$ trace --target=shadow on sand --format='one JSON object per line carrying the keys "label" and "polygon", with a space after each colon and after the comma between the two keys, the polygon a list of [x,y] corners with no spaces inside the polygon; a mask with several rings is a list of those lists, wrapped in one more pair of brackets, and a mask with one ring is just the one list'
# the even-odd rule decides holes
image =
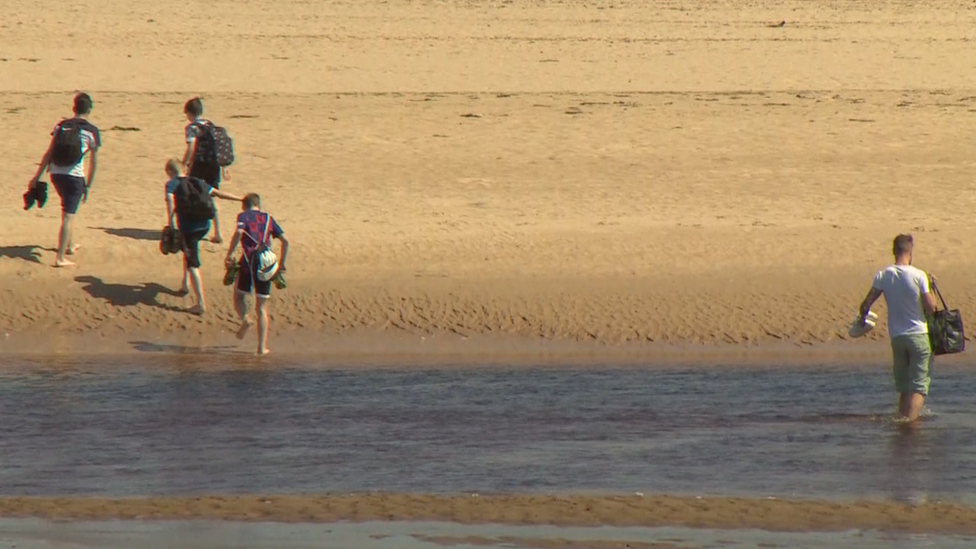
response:
{"label": "shadow on sand", "polygon": [[47,248],[43,248],[36,245],[22,245],[20,246],[12,246],[0,247],[0,258],[20,259],[29,262],[40,264],[40,251],[56,252],[58,250]]}
{"label": "shadow on sand", "polygon": [[145,283],[141,285],[109,284],[94,276],[78,276],[74,280],[85,285],[81,288],[92,297],[98,299],[104,299],[114,306],[121,307],[146,305],[177,312],[186,312],[186,309],[164,304],[158,302],[157,297],[160,293],[178,297],[182,295],[157,283]]}
{"label": "shadow on sand", "polygon": [[135,228],[118,228],[94,227],[94,229],[103,231],[109,235],[137,240],[150,241],[159,241],[161,234],[161,230],[154,230]]}

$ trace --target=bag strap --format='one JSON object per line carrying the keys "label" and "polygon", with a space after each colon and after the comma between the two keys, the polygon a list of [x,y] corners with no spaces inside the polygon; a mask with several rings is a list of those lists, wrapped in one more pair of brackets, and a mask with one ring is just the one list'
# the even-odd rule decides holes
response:
{"label": "bag strap", "polygon": [[939,298],[945,310],[948,310],[948,307],[943,297],[936,284],[933,281],[932,286]]}
{"label": "bag strap", "polygon": [[267,246],[267,238],[270,227],[272,220],[270,214],[266,214],[267,216],[267,220],[263,236],[261,242],[259,243],[259,247]]}

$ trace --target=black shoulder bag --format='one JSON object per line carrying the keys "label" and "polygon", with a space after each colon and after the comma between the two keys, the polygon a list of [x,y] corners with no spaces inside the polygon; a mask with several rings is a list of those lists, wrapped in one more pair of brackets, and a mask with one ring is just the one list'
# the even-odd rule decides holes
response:
{"label": "black shoulder bag", "polygon": [[958,309],[949,310],[947,305],[937,286],[933,283],[933,287],[943,306],[943,310],[936,310],[927,320],[929,332],[929,338],[933,354],[937,356],[939,355],[959,353],[965,351],[965,336],[962,315]]}

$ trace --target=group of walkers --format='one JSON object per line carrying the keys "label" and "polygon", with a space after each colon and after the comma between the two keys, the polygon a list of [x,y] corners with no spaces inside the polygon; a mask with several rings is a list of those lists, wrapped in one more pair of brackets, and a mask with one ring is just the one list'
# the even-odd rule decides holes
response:
{"label": "group of walkers", "polygon": [[[199,244],[213,228],[212,243],[222,244],[218,214],[214,198],[241,202],[243,211],[237,216],[236,230],[225,257],[225,285],[236,283],[234,304],[241,323],[237,336],[243,339],[254,321],[248,311],[247,295],[255,294],[258,332],[258,354],[267,354],[268,304],[272,282],[282,287],[288,243],[283,231],[270,215],[262,211],[260,197],[253,192],[241,197],[219,190],[225,167],[233,161],[233,152],[224,130],[203,117],[203,104],[198,97],[185,103],[184,113],[189,123],[185,129],[186,150],[182,161],[171,159],[165,163],[166,176],[167,228],[180,244],[169,247],[171,252],[182,251],[184,268],[181,293],[194,293],[196,304],[188,311],[202,316],[206,311]],[[888,325],[893,355],[893,377],[900,396],[899,412],[908,422],[918,418],[930,386],[930,370],[933,354],[929,339],[927,317],[937,308],[929,286],[935,278],[912,265],[914,243],[911,235],[900,235],[892,242],[895,263],[877,274],[860,308],[858,323],[865,325],[875,300],[885,296],[888,306]],[[81,203],[86,202],[95,179],[98,150],[101,144],[99,129],[88,120],[92,110],[92,101],[89,95],[80,92],[74,99],[74,116],[58,123],[53,130],[51,142],[25,195],[25,208],[46,199],[46,184],[39,181],[46,169],[61,200],[62,218],[55,267],[68,267],[76,264],[68,257],[75,255],[79,248],[72,238],[72,223]],[[281,241],[280,261],[271,250],[272,238]],[[238,246],[243,249],[239,259],[234,256]]]}
{"label": "group of walkers", "polygon": [[[204,316],[206,308],[199,243],[213,230],[211,243],[222,244],[218,209],[213,198],[240,202],[242,210],[237,216],[236,229],[224,260],[226,285],[235,284],[234,306],[241,324],[236,336],[243,340],[253,324],[257,325],[259,354],[268,354],[267,338],[269,323],[268,303],[272,284],[282,288],[289,243],[278,223],[267,213],[262,211],[260,195],[251,192],[241,197],[219,190],[226,166],[233,162],[232,145],[224,130],[203,117],[203,102],[195,97],[185,104],[184,113],[189,122],[185,129],[186,150],[182,160],[172,159],[165,162],[166,183],[165,188],[167,219],[160,248],[164,252],[183,252],[183,280],[180,293],[185,296],[192,291],[196,303],[187,311]],[[62,120],[54,127],[50,143],[25,193],[25,210],[35,203],[43,207],[47,194],[47,184],[40,180],[46,171],[61,201],[62,218],[54,267],[61,268],[76,266],[73,258],[81,247],[73,239],[73,223],[81,204],[86,203],[95,180],[101,141],[99,130],[89,119],[94,105],[89,94],[79,93],[74,97],[73,116]],[[253,293],[256,304],[256,320],[249,312],[248,297]],[[281,242],[280,257],[272,251],[273,239]],[[240,256],[235,256],[238,246],[242,249]]]}

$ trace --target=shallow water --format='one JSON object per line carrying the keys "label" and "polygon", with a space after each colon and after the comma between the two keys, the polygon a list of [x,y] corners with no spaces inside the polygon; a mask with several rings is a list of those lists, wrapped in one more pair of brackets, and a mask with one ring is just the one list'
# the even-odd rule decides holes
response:
{"label": "shallow water", "polygon": [[747,549],[764,548],[787,549],[835,549],[841,547],[856,547],[860,549],[908,549],[937,547],[941,549],[971,549],[976,541],[973,537],[926,534],[896,534],[857,530],[827,533],[780,533],[750,530],[725,531],[712,529],[466,525],[431,522],[402,523],[314,524],[241,523],[200,521],[165,521],[161,522],[117,521],[57,523],[31,520],[0,520],[0,549],[168,549],[174,547],[185,549],[455,549],[542,547],[606,547],[614,541],[620,547],[650,544],[659,549]]}
{"label": "shallow water", "polygon": [[0,372],[0,495],[177,495],[230,493],[390,492],[573,493],[597,492],[892,499],[900,501],[945,500],[976,504],[976,376],[964,369],[936,373],[929,405],[932,413],[915,432],[906,432],[891,421],[894,395],[887,371],[827,369],[557,369],[317,370],[297,368],[222,370],[128,367],[117,365],[67,370],[27,367]]}

